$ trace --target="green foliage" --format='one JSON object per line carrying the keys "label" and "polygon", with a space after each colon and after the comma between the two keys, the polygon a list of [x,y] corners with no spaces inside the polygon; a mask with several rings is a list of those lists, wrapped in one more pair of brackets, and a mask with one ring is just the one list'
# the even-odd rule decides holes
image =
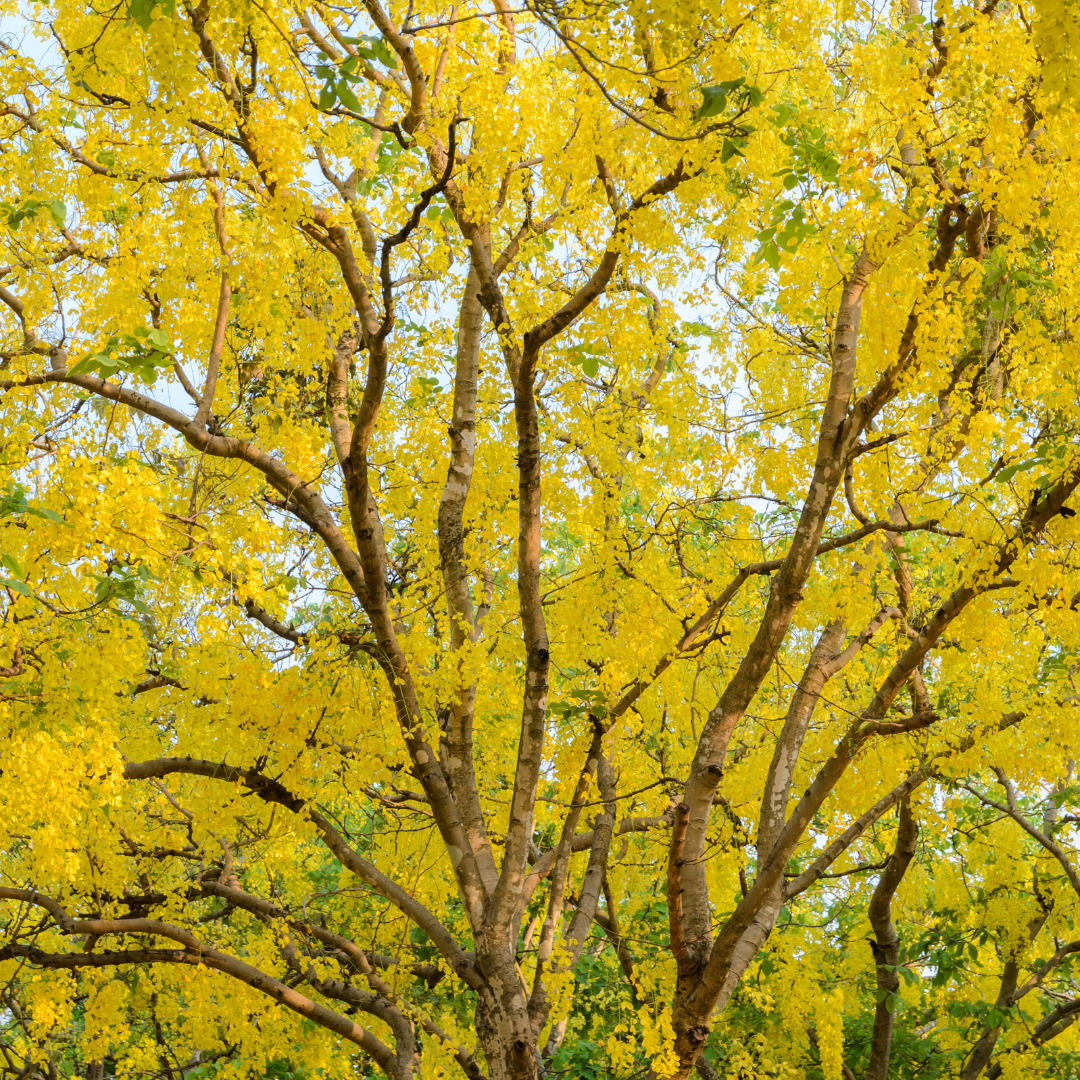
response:
{"label": "green foliage", "polygon": [[61,524],[67,525],[61,515],[51,509],[35,506],[28,502],[26,496],[26,487],[9,480],[5,492],[0,498],[0,518],[25,514]]}
{"label": "green foliage", "polygon": [[[94,575],[97,585],[95,591],[95,603],[103,607],[112,607],[116,601],[124,601],[141,614],[148,615],[152,613],[149,605],[140,597],[144,584],[149,581],[155,580],[154,576],[145,565],[141,564],[133,568],[123,567],[114,568],[109,574]],[[122,610],[117,609],[119,614],[126,615]]]}
{"label": "green foliage", "polygon": [[755,262],[764,261],[775,270],[780,267],[781,254],[793,255],[802,242],[817,232],[816,226],[806,218],[806,206],[785,198],[773,207],[771,222],[756,234],[760,245],[754,257]]}
{"label": "green foliage", "polygon": [[128,18],[141,27],[143,31],[148,31],[153,21],[155,10],[160,8],[162,16],[169,17],[175,13],[176,0],[129,0],[127,11]]}
{"label": "green foliage", "polygon": [[162,329],[139,327],[131,334],[112,335],[99,351],[88,355],[73,366],[69,372],[74,375],[96,374],[104,378],[121,373],[133,374],[149,385],[155,383],[158,371],[171,368],[173,347],[167,334]]}
{"label": "green foliage", "polygon": [[757,86],[747,84],[744,76],[734,80],[724,81],[714,85],[700,87],[703,102],[694,115],[695,122],[722,115],[727,109],[730,96],[738,112],[759,106],[765,98],[762,92]]}
{"label": "green foliage", "polygon": [[587,377],[595,378],[599,372],[602,360],[600,359],[608,353],[607,345],[601,341],[590,343],[583,343],[573,346],[568,350],[567,357],[571,364],[580,367]]}
{"label": "green foliage", "polygon": [[57,229],[64,229],[66,222],[66,207],[64,201],[57,199],[50,200],[31,198],[16,204],[8,201],[0,201],[0,215],[11,230],[18,231],[24,221],[35,220],[42,211],[48,212]]}
{"label": "green foliage", "polygon": [[361,60],[379,63],[392,70],[397,69],[397,59],[383,38],[367,35],[342,37],[344,41],[356,47],[355,54],[349,55],[335,66],[324,52],[319,54],[320,63],[315,66],[314,73],[324,82],[318,100],[318,108],[322,111],[329,111],[338,102],[356,114],[363,110],[354,88],[363,78]]}

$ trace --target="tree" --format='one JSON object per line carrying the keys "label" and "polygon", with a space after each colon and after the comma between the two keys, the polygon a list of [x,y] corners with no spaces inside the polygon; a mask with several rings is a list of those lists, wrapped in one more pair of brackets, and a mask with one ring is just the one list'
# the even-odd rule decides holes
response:
{"label": "tree", "polygon": [[[3,877],[8,1070],[14,1073],[366,1072],[504,1078],[649,1069],[658,1077],[803,1067],[838,1076],[871,1018],[865,1076],[907,1066],[914,1026],[897,1013],[906,982],[936,968],[962,914],[925,882],[932,860],[968,873],[940,822],[988,800],[977,770],[1029,763],[1000,814],[1066,783],[1076,629],[1077,372],[1072,325],[1078,282],[1070,98],[1044,72],[1025,8],[937,6],[934,12],[695,5],[351,7],[131,1],[126,9],[45,4],[23,14],[32,36],[3,50],[4,442]],[[1049,1011],[1030,1038],[997,1045],[1024,953],[1004,949],[1000,1016],[976,1016],[921,1060],[967,1047],[965,1077],[1046,1057],[1056,983],[1032,975]],[[1045,897],[1046,863],[1005,880],[986,845],[972,872],[1002,894],[1013,920]],[[902,889],[915,865],[932,911],[922,951],[911,952]],[[778,1018],[790,1047],[760,1045],[763,979],[791,993]],[[843,953],[875,980],[852,985],[834,949],[857,935],[867,912],[875,943]],[[827,909],[830,931],[815,935],[794,913]],[[860,919],[835,922],[838,894]]]}

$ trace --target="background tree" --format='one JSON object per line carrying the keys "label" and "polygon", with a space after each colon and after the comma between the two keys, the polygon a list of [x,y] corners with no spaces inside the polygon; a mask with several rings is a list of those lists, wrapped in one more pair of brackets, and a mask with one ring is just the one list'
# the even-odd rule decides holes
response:
{"label": "background tree", "polygon": [[[366,1074],[521,1078],[555,1074],[766,1075],[1026,1070],[1069,1050],[1066,941],[1074,860],[1026,803],[1069,792],[1077,593],[1075,309],[1077,242],[1068,96],[1037,51],[1048,25],[1020,7],[941,5],[933,11],[675,5],[392,8],[134,1],[117,9],[55,3],[19,12],[31,36],[2,50],[4,417],[2,740],[4,1054],[11,1074]],[[948,846],[961,818],[979,844]],[[948,967],[962,942],[977,970]]]}

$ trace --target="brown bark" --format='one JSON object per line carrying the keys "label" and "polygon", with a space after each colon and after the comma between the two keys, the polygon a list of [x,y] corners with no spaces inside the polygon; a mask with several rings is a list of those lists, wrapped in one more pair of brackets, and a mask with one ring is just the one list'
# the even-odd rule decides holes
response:
{"label": "brown bark", "polygon": [[910,799],[906,796],[900,803],[898,831],[894,849],[873,893],[867,913],[874,933],[871,946],[876,966],[877,1000],[868,1066],[864,1080],[887,1080],[891,1055],[891,1047],[900,980],[897,969],[899,962],[899,938],[892,920],[892,900],[915,853],[919,830],[910,805]]}
{"label": "brown bark", "polygon": [[711,956],[708,966],[714,970],[694,986],[683,987],[672,1005],[680,1080],[685,1080],[703,1044],[709,1020],[727,975],[721,973],[743,933],[749,928],[767,896],[774,892],[776,880],[754,894],[753,912],[744,898],[745,917],[729,922],[730,936],[719,954],[714,949],[708,892],[702,860],[713,795],[723,773],[724,759],[732,732],[764,680],[787,632],[817,551],[832,500],[846,468],[852,433],[846,419],[853,385],[858,328],[864,292],[877,265],[865,252],[857,259],[844,287],[836,322],[829,389],[820,429],[814,472],[789,551],[771,584],[769,598],[755,636],[737,670],[708,717],[693,760],[682,800],[690,807],[683,871],[684,907],[684,937],[688,946],[704,957]]}
{"label": "brown bark", "polygon": [[732,963],[741,941],[771,897],[796,846],[813,817],[867,739],[933,723],[933,715],[911,717],[909,723],[886,723],[881,720],[929,651],[955,618],[980,594],[1001,586],[1001,576],[1007,572],[1025,547],[1058,512],[1080,483],[1080,471],[1066,475],[1028,508],[1015,537],[1001,546],[991,574],[979,584],[958,587],[914,638],[878,688],[867,709],[842,738],[794,808],[770,852],[759,867],[755,883],[720,931],[697,985],[677,998],[673,1016],[677,1033],[676,1050],[680,1057],[681,1079],[688,1075],[704,1041],[707,1022],[729,980]]}
{"label": "brown bark", "polygon": [[[73,919],[57,904],[32,891],[3,888],[0,892],[0,899],[19,900],[46,908],[54,916],[64,933],[74,935],[143,934],[165,938],[183,945],[183,950],[156,950],[141,958],[143,962],[168,962],[207,966],[239,980],[269,996],[283,1005],[354,1043],[371,1055],[393,1080],[404,1080],[409,1074],[397,1066],[394,1053],[372,1033],[349,1019],[307,998],[292,988],[241,960],[204,945],[186,929],[153,919],[104,920],[100,919]],[[129,953],[99,953],[48,954],[31,946],[9,945],[0,950],[0,959],[24,957],[38,966],[49,968],[75,968],[85,966],[107,966],[140,961],[139,950],[134,959],[128,959]]]}
{"label": "brown bark", "polygon": [[[441,566],[448,610],[450,643],[460,673],[465,651],[476,641],[478,634],[466,561],[464,514],[470,488],[476,453],[476,408],[483,312],[479,297],[479,281],[474,269],[469,274],[460,308],[452,422],[448,430],[451,444],[451,456],[438,514],[438,535]],[[448,705],[449,721],[440,746],[441,760],[486,892],[494,890],[498,875],[477,792],[474,767],[473,722],[477,686],[459,676],[457,693]]]}
{"label": "brown bark", "polygon": [[[180,773],[242,785],[263,800],[305,816],[341,863],[425,931],[450,966],[479,996],[476,1027],[493,1080],[529,1080],[537,1074],[536,1039],[550,1008],[545,981],[564,909],[572,852],[588,850],[588,863],[565,939],[571,964],[580,953],[603,891],[612,836],[669,823],[663,819],[628,818],[617,826],[615,779],[602,736],[678,658],[701,641],[751,575],[775,575],[756,635],[707,720],[673,824],[667,873],[671,946],[680,977],[673,1010],[681,1078],[693,1067],[713,1012],[728,1001],[747,966],[769,934],[784,901],[816,882],[836,858],[893,805],[901,805],[901,836],[871,904],[880,987],[896,960],[890,901],[915,844],[908,795],[932,773],[930,761],[865,810],[801,875],[785,883],[784,870],[819,809],[865,741],[933,724],[918,667],[954,618],[999,578],[1077,486],[1070,478],[1029,509],[1019,534],[1002,548],[993,578],[957,589],[918,633],[789,814],[789,803],[806,729],[825,684],[895,611],[887,608],[844,650],[845,627],[826,625],[790,703],[763,793],[758,829],[757,877],[715,940],[704,870],[706,834],[730,739],[779,654],[817,556],[885,529],[896,557],[900,613],[906,620],[911,583],[897,536],[935,523],[903,523],[895,506],[888,522],[869,522],[846,536],[822,540],[835,493],[860,449],[856,442],[916,361],[914,307],[893,362],[865,395],[852,401],[862,297],[881,256],[864,249],[844,283],[830,354],[830,380],[812,475],[792,542],[784,558],[743,566],[642,677],[630,685],[594,734],[556,848],[535,858],[532,831],[544,753],[549,647],[540,587],[543,466],[535,380],[542,350],[611,287],[630,216],[692,177],[683,159],[626,206],[607,162],[597,157],[597,178],[615,218],[608,244],[584,282],[561,307],[522,333],[513,326],[497,280],[525,238],[547,227],[526,223],[493,260],[489,223],[472,219],[454,182],[454,120],[448,148],[431,129],[429,81],[411,41],[377,0],[364,0],[366,12],[402,66],[387,76],[366,64],[362,72],[384,89],[379,118],[394,91],[405,95],[405,113],[393,129],[399,138],[424,130],[437,185],[425,192],[404,227],[378,245],[371,223],[355,203],[355,180],[340,182],[319,162],[351,210],[353,233],[325,208],[311,206],[300,228],[335,259],[355,309],[356,323],[329,351],[325,399],[330,433],[346,494],[355,551],[313,485],[251,442],[215,434],[210,420],[229,309],[229,280],[224,269],[203,393],[182,379],[197,404],[195,419],[116,383],[67,373],[62,365],[20,384],[69,383],[153,417],[182,434],[201,453],[250,463],[326,545],[370,621],[377,642],[371,649],[388,681],[411,767],[439,831],[476,943],[475,956],[465,952],[442,922],[401,886],[354,850],[325,816],[260,771],[179,757],[126,765],[123,776],[136,781]],[[395,620],[383,531],[368,464],[390,369],[395,297],[389,258],[439,189],[443,189],[472,253],[460,314],[448,469],[439,510],[438,544],[457,682],[442,736],[425,720]],[[510,816],[501,866],[497,865],[479,801],[474,769],[473,713],[476,693],[461,663],[479,636],[465,543],[465,516],[474,465],[480,341],[484,311],[495,328],[512,384],[518,455],[518,585],[525,677]],[[388,1022],[398,1041],[393,1051],[349,1020],[234,958],[204,947],[185,929],[148,919],[71,921],[55,902],[23,890],[0,890],[1,897],[40,905],[68,932],[157,934],[184,945],[183,949],[51,955],[16,944],[5,954],[48,967],[106,966],[133,962],[204,963],[250,984],[366,1049],[392,1077],[411,1075],[414,1038],[369,956],[351,942],[221,883],[200,886],[238,909],[278,920],[351,958],[370,990],[316,974],[299,944],[286,946],[287,964],[321,994],[368,1010]],[[258,171],[269,200],[276,190],[247,122],[247,96],[209,34],[206,3],[187,11],[201,54],[236,118],[235,142]],[[941,210],[928,284],[946,270],[958,239],[967,234],[970,257],[983,258],[982,212],[967,210],[955,196]],[[523,990],[515,962],[521,913],[539,882],[550,875],[551,892],[531,997]],[[307,14],[300,15],[306,33],[335,60],[357,52],[334,25],[324,37]],[[892,1015],[876,1018],[870,1079],[886,1076]],[[495,0],[503,33],[498,70],[508,72],[515,62],[513,11]],[[368,354],[363,398],[354,415],[348,401],[349,364],[358,350]],[[634,971],[608,894],[606,924],[628,979]],[[301,636],[249,601],[244,610],[272,632],[300,645]],[[576,832],[594,772],[602,808],[588,832]],[[903,687],[912,687],[912,716],[884,720]],[[458,1048],[458,1062],[470,1077],[480,1074],[475,1060]],[[22,320],[22,303],[2,289],[0,297]],[[1028,831],[1070,869],[1051,839]],[[659,360],[643,391],[654,389],[664,366]],[[217,226],[224,256],[222,204],[218,197]],[[381,250],[376,286],[369,267]],[[1007,968],[1009,998],[1020,993]],[[1049,1028],[1072,1020],[1061,1010]],[[107,171],[80,157],[91,172]]]}
{"label": "brown bark", "polygon": [[[1064,851],[1050,837],[1057,814],[1057,807],[1052,797],[1046,803],[1041,830],[1020,812],[1012,783],[999,766],[992,770],[1006,793],[1007,805],[1003,806],[968,786],[982,803],[1010,817],[1058,861],[1075,891],[1080,895],[1080,876]],[[1005,956],[995,1006],[1003,1014],[1035,987],[1065,958],[1080,949],[1080,941],[1059,948],[1039,970],[1022,985],[1018,986],[1024,947],[1015,948]],[[963,1063],[959,1080],[977,1080],[989,1064],[1002,1030],[1001,1025],[986,1025]],[[1051,1012],[1034,1027],[1031,1043],[1038,1044],[1050,1040],[1075,1021],[1071,1002]],[[1042,909],[1027,925],[1027,944],[1033,943],[1051,914],[1051,903],[1043,898],[1036,869],[1033,884]],[[989,1075],[998,1075],[1000,1068],[989,1070]]]}
{"label": "brown bark", "polygon": [[594,731],[588,755],[580,773],[577,785],[565,818],[559,841],[554,850],[549,900],[537,944],[537,962],[529,1008],[535,1025],[537,1016],[546,1014],[549,1004],[544,978],[547,965],[553,951],[555,939],[563,911],[566,894],[566,882],[577,824],[602,751],[602,734],[598,726]]}
{"label": "brown bark", "polygon": [[[722,776],[724,760],[731,734],[766,676],[785,636],[815,557],[832,500],[845,471],[850,431],[845,424],[854,379],[856,346],[863,294],[877,265],[863,252],[845,284],[836,321],[829,392],[821,424],[814,472],[789,551],[771,584],[768,601],[755,636],[731,681],[710,713],[697,748],[683,798],[690,808],[684,872],[686,939],[707,953],[712,944],[709,904],[702,860],[713,794]],[[698,1021],[687,1024],[686,1030],[700,1026]]]}

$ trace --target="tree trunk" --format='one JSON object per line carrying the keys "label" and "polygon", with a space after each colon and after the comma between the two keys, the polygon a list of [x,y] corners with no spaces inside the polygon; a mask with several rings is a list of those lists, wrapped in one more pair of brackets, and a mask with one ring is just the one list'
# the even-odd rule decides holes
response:
{"label": "tree trunk", "polygon": [[875,1011],[870,1057],[864,1080],[887,1080],[889,1069],[897,999],[900,981],[897,969],[899,961],[899,939],[891,918],[891,905],[893,897],[915,852],[919,829],[911,811],[909,798],[904,798],[900,803],[898,832],[895,847],[879,880],[870,902],[868,914],[876,938],[869,943],[877,966],[876,975],[878,1001]]}

